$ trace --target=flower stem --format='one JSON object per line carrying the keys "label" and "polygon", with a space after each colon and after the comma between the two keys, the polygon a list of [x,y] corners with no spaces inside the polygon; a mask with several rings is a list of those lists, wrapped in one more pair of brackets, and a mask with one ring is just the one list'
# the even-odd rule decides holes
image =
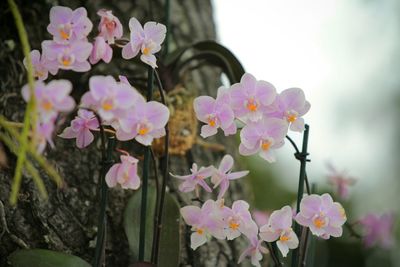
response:
{"label": "flower stem", "polygon": [[[165,131],[164,154],[162,165],[162,182],[159,200],[156,204],[157,205],[156,210],[157,211],[155,221],[156,219],[155,237],[153,245],[152,258],[154,259],[154,263],[157,264],[158,262],[158,252],[159,248],[160,236],[162,225],[162,218],[165,199],[165,196],[167,180],[169,177],[168,167],[169,163],[169,128],[167,123],[165,127]],[[167,105],[161,80],[156,70],[155,74],[161,98],[161,101],[166,107]]]}
{"label": "flower stem", "polygon": [[26,155],[27,147],[29,146],[28,142],[29,130],[32,129],[32,132],[35,132],[36,122],[36,107],[34,89],[34,84],[33,67],[30,55],[30,47],[26,30],[24,26],[22,18],[17,6],[13,0],[8,0],[8,4],[13,15],[18,32],[22,47],[23,53],[27,61],[27,75],[30,93],[30,99],[29,99],[24,117],[23,127],[19,142],[20,142],[17,161],[12,185],[11,189],[10,202],[11,205],[15,205],[17,201],[18,193],[20,188],[22,176],[22,172],[24,164],[26,159]]}
{"label": "flower stem", "polygon": [[[144,156],[143,166],[142,185],[141,205],[140,222],[139,245],[138,261],[144,261],[145,251],[145,236],[146,226],[147,204],[148,178],[149,174],[150,160],[150,147],[145,147]],[[152,97],[153,86],[154,80],[154,72],[153,68],[149,66],[148,69],[147,93],[147,101],[150,101]]]}
{"label": "flower stem", "polygon": [[106,174],[112,164],[112,152],[114,151],[115,143],[115,137],[108,137],[107,151],[106,152],[105,139],[105,134],[102,126],[100,125],[101,136],[102,160],[101,164],[100,181],[100,211],[98,219],[98,231],[96,243],[95,254],[93,265],[93,267],[101,267],[104,258],[105,252],[106,226],[107,221],[106,214],[106,210],[108,199],[108,188],[105,179]]}
{"label": "flower stem", "polygon": [[[306,165],[308,152],[307,151],[308,147],[309,127],[306,123],[303,136],[303,140],[302,149],[301,153],[295,153],[297,154],[296,158],[299,159],[300,163],[300,169],[298,189],[297,198],[296,212],[297,214],[300,210],[300,203],[302,199],[304,192],[304,186],[306,175]],[[293,251],[292,258],[292,267],[298,267],[299,261],[299,252],[301,248],[299,247]],[[296,234],[300,237],[302,232],[302,227],[297,223],[295,223],[295,230]]]}

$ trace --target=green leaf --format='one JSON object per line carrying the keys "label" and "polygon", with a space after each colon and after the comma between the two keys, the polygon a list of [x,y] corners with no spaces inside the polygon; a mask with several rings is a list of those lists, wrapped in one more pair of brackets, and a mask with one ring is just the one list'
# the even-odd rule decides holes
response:
{"label": "green leaf", "polygon": [[12,267],[91,267],[91,265],[79,257],[59,252],[49,250],[41,249],[25,249],[23,250],[19,250],[13,253],[8,257],[8,261],[10,262]]}
{"label": "green leaf", "polygon": [[[124,227],[126,236],[127,236],[129,245],[134,261],[138,261],[139,243],[140,221],[141,193],[141,189],[135,192],[132,196],[128,201],[127,205],[124,212]],[[153,235],[154,216],[156,199],[156,191],[154,187],[149,186],[147,196],[147,210],[145,242],[145,260],[150,260],[151,254]]]}
{"label": "green leaf", "polygon": [[[180,219],[179,206],[175,199],[167,191],[165,198],[162,226],[161,230],[158,266],[161,267],[175,267],[179,265],[180,249]],[[140,221],[140,214],[141,190],[135,192],[129,200],[125,209],[124,216],[124,227],[128,240],[130,248],[134,261],[138,260]],[[153,186],[149,186],[148,191],[148,198],[147,202],[149,206],[147,208],[148,214],[146,220],[145,260],[149,261],[151,257],[154,223],[154,217],[156,197],[156,191]]]}
{"label": "green leaf", "polygon": [[179,205],[175,199],[174,199],[170,193],[166,193],[165,198],[163,217],[160,239],[159,257],[158,264],[159,267],[174,267],[179,266],[180,252],[180,210]]}

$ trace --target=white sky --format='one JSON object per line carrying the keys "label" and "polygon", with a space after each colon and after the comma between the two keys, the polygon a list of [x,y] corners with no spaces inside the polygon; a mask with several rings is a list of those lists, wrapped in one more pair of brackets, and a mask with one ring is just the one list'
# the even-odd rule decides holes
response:
{"label": "white sky", "polygon": [[[240,59],[247,71],[253,74],[256,78],[268,81],[275,85],[278,92],[290,87],[300,87],[305,91],[307,99],[311,102],[311,109],[305,118],[311,127],[309,144],[312,162],[308,168],[309,175],[320,183],[325,183],[325,162],[330,159],[339,169],[344,168],[360,180],[354,191],[354,197],[365,198],[365,193],[379,186],[383,197],[374,198],[370,206],[361,205],[360,212],[381,208],[390,208],[386,200],[397,197],[399,185],[391,186],[392,181],[400,179],[393,171],[398,162],[391,156],[395,125],[398,121],[393,110],[393,92],[400,87],[399,78],[395,75],[400,72],[400,64],[396,62],[400,54],[395,51],[400,49],[399,33],[400,29],[400,1],[392,0],[376,1],[322,0],[214,0],[215,15],[220,42],[229,48]],[[295,188],[298,184],[291,179],[298,177],[298,165],[292,157],[292,149],[288,144],[279,153],[278,163],[274,165],[287,186]],[[292,133],[300,146],[301,135]]]}

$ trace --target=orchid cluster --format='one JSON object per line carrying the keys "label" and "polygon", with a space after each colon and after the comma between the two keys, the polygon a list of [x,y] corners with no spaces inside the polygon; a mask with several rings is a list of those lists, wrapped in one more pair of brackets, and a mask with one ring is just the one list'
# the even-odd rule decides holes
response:
{"label": "orchid cluster", "polygon": [[[39,152],[43,152],[47,143],[54,147],[52,137],[55,127],[55,122],[59,113],[73,111],[76,102],[69,95],[72,89],[72,84],[67,80],[52,81],[46,86],[42,80],[48,79],[48,71],[55,76],[59,69],[71,70],[79,72],[86,72],[90,70],[91,64],[95,64],[102,60],[107,63],[111,61],[113,53],[112,46],[123,34],[123,28],[121,22],[111,11],[102,9],[97,13],[100,17],[98,28],[99,32],[92,45],[88,40],[88,36],[94,26],[87,16],[87,11],[83,7],[73,10],[67,7],[57,6],[50,9],[50,22],[47,29],[54,39],[42,41],[42,56],[37,49],[30,52],[34,71],[34,75],[38,80],[35,85],[35,95],[37,103],[39,118],[35,137]],[[114,132],[118,140],[122,141],[135,140],[145,146],[150,146],[155,138],[159,138],[165,135],[165,126],[169,118],[169,109],[164,105],[155,101],[146,101],[142,95],[129,83],[126,77],[120,75],[120,82],[109,76],[94,76],[89,79],[89,90],[82,97],[77,115],[59,136],[68,139],[76,139],[76,147],[81,148],[88,147],[94,140],[94,132],[100,131],[100,127],[108,127],[110,131]],[[123,47],[122,52],[124,58],[129,59],[134,57],[141,51],[141,60],[154,68],[157,67],[155,53],[161,50],[161,45],[165,38],[166,29],[164,25],[154,22],[147,22],[143,28],[136,18],[131,18],[129,24],[131,30],[130,41]],[[138,159],[125,153],[121,157],[121,162],[112,166],[106,176],[106,180],[109,187],[113,187],[119,184],[123,188],[137,189],[141,183],[137,174]],[[27,102],[30,98],[27,84],[22,90],[22,95]],[[24,59],[25,66],[28,64]]]}
{"label": "orchid cluster", "polygon": [[[40,80],[47,80],[49,71],[53,76],[57,74],[59,69],[76,71],[77,72],[88,72],[91,68],[91,64],[96,64],[101,60],[108,64],[111,60],[113,55],[113,50],[111,45],[115,44],[116,39],[122,38],[123,34],[123,27],[119,19],[109,10],[99,10],[97,14],[100,16],[100,22],[98,26],[98,34],[92,43],[88,41],[88,35],[92,32],[93,24],[87,16],[87,12],[85,8],[81,7],[73,10],[67,7],[59,6],[51,7],[50,14],[50,23],[47,28],[48,32],[53,36],[53,40],[46,40],[42,42],[42,54],[37,50],[32,50],[30,54],[34,71],[34,76]],[[134,57],[141,51],[141,60],[154,68],[157,67],[155,53],[161,50],[161,45],[165,38],[166,31],[166,27],[160,23],[152,22],[147,22],[143,28],[136,18],[131,18],[129,22],[129,27],[131,31],[129,42],[123,47],[122,54],[123,58],[130,59]],[[27,66],[26,58],[23,65]]]}
{"label": "orchid cluster", "polygon": [[248,155],[259,154],[261,157],[269,162],[275,162],[274,149],[280,148],[284,143],[284,139],[289,129],[293,131],[302,132],[304,129],[304,119],[301,117],[306,114],[310,108],[310,104],[305,98],[304,92],[298,88],[293,88],[287,89],[278,94],[274,86],[266,81],[258,80],[251,74],[245,73],[242,77],[240,82],[232,85],[230,88],[220,87],[216,99],[209,96],[200,96],[194,100],[194,108],[197,118],[202,122],[206,124],[201,127],[201,136],[205,138],[216,134],[220,127],[226,136],[237,133],[237,125],[234,121],[245,124],[240,134],[241,142],[239,148],[239,153],[246,156]]}
{"label": "orchid cluster", "polygon": [[[47,143],[49,143],[51,147],[55,147],[52,140],[52,136],[55,128],[55,122],[60,112],[68,112],[73,110],[75,106],[75,102],[71,96],[69,95],[72,90],[72,84],[66,80],[53,80],[46,85],[43,81],[35,81],[34,95],[36,100],[37,108],[36,110],[38,119],[36,123],[36,131],[33,135],[33,143],[36,145],[37,153],[43,153]],[[29,85],[25,85],[21,92],[24,100],[27,102],[31,99]]]}

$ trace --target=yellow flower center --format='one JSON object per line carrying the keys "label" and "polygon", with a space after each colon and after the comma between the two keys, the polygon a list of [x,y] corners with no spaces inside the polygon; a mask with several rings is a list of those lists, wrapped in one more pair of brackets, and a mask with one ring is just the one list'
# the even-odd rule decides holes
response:
{"label": "yellow flower center", "polygon": [[50,111],[53,107],[53,105],[50,101],[46,100],[42,102],[42,108],[47,111]]}
{"label": "yellow flower center", "polygon": [[272,143],[270,141],[266,140],[267,141],[262,141],[262,142],[261,146],[262,150],[266,151],[270,149]]}
{"label": "yellow flower center", "polygon": [[150,48],[146,47],[145,47],[142,52],[144,55],[149,55],[150,53]]}
{"label": "yellow flower center", "polygon": [[321,228],[325,226],[325,220],[324,220],[320,218],[316,218],[315,220],[314,218],[313,224],[316,226],[314,227]]}
{"label": "yellow flower center", "polygon": [[145,126],[143,127],[141,127],[138,132],[140,136],[141,135],[144,135],[148,133],[149,129]]}
{"label": "yellow flower center", "polygon": [[70,34],[63,29],[60,29],[59,33],[60,33],[61,38],[65,40],[68,40],[70,36]]}
{"label": "yellow flower center", "polygon": [[279,240],[283,242],[285,242],[291,239],[290,238],[290,237],[285,235],[281,235],[283,236],[280,236]]}
{"label": "yellow flower center", "polygon": [[35,76],[40,78],[44,76],[45,73],[40,71],[35,70],[37,71],[35,71]]}
{"label": "yellow flower center", "polygon": [[215,117],[211,117],[211,115],[208,119],[208,122],[209,126],[214,127],[216,126],[216,118]]}
{"label": "yellow flower center", "polygon": [[257,103],[253,100],[255,99],[249,99],[247,102],[247,106],[246,106],[248,110],[253,112],[256,111],[257,111],[258,107]]}
{"label": "yellow flower center", "polygon": [[240,224],[232,220],[229,224],[229,227],[233,230],[237,230],[239,228]]}
{"label": "yellow flower center", "polygon": [[341,207],[340,206],[339,211],[343,219],[344,218],[345,219],[346,218],[346,214],[344,209],[345,208]]}
{"label": "yellow flower center", "polygon": [[292,123],[296,121],[297,120],[297,116],[294,114],[290,114],[286,116],[288,117],[286,118],[288,122]]}
{"label": "yellow flower center", "polygon": [[69,66],[71,64],[71,60],[68,58],[63,58],[62,60],[62,64],[65,66]]}
{"label": "yellow flower center", "polygon": [[104,102],[102,106],[102,107],[105,111],[109,111],[113,109],[113,105],[112,103],[107,101],[108,102]]}
{"label": "yellow flower center", "polygon": [[196,230],[197,234],[202,235],[204,233],[204,229],[200,228],[197,228]]}

